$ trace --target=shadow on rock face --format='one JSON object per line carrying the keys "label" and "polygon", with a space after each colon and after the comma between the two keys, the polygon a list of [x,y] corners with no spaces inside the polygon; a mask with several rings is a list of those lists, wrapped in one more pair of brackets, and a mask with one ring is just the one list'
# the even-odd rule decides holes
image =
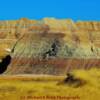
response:
{"label": "shadow on rock face", "polygon": [[5,56],[2,60],[2,62],[0,62],[0,74],[4,73],[7,69],[7,68],[11,61],[11,57],[12,56],[9,55]]}

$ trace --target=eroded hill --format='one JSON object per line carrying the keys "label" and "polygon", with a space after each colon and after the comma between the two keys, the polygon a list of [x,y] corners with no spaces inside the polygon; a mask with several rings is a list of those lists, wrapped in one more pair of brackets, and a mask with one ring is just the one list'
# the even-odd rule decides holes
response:
{"label": "eroded hill", "polygon": [[1,58],[8,53],[5,50],[5,48],[9,48],[12,49],[15,45],[15,49],[13,54],[12,55],[13,58],[11,63],[6,73],[11,73],[15,74],[24,73],[45,74],[62,74],[66,72],[68,70],[75,68],[88,68],[86,69],[93,67],[100,67],[100,22],[86,22],[81,21],[73,22],[72,20],[68,19],[63,19],[63,20],[51,18],[45,18],[41,20],[31,20],[24,18],[18,20],[4,21],[0,21],[0,44],[1,48],[0,49],[2,53],[0,54]]}

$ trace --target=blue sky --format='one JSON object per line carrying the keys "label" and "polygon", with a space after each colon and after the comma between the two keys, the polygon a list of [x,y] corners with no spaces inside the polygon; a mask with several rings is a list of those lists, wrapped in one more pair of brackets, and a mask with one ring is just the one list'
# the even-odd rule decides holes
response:
{"label": "blue sky", "polygon": [[1,0],[0,3],[0,20],[5,20],[18,19],[23,17],[33,19],[40,19],[46,17],[53,17],[62,19],[69,18],[73,19],[74,21],[81,20],[95,20],[100,21],[100,0],[15,0],[17,1],[13,0]]}

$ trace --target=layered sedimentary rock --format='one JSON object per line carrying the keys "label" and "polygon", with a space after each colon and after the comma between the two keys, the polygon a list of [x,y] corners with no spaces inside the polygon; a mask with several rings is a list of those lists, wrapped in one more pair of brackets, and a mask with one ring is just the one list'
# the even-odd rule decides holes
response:
{"label": "layered sedimentary rock", "polygon": [[12,55],[13,58],[11,64],[10,64],[6,73],[13,74],[25,73],[42,74],[62,74],[65,72],[75,68],[88,68],[86,69],[93,67],[100,67],[100,22],[87,22],[79,21],[75,22],[69,19],[64,19],[60,20],[60,19],[49,18],[45,18],[41,20],[31,20],[24,18],[23,18],[19,20],[7,21],[0,21],[0,45],[7,45],[3,48],[10,48],[12,49],[15,45],[15,49],[13,54]]}

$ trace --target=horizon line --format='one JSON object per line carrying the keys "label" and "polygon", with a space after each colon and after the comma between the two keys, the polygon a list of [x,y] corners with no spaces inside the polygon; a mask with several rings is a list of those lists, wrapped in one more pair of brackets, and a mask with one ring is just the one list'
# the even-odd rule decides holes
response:
{"label": "horizon line", "polygon": [[18,20],[22,19],[26,18],[24,19],[35,20],[42,20],[46,18],[51,19],[64,20],[71,20],[75,22],[83,21],[85,22],[89,21],[87,22],[95,22],[93,21],[97,22],[100,22],[100,20],[96,19],[76,19],[78,20],[75,19],[66,17],[65,19],[65,17],[61,18],[55,17],[48,17],[36,18],[22,17],[18,17],[20,18],[15,18],[1,19],[0,17],[0,21],[7,21]]}

